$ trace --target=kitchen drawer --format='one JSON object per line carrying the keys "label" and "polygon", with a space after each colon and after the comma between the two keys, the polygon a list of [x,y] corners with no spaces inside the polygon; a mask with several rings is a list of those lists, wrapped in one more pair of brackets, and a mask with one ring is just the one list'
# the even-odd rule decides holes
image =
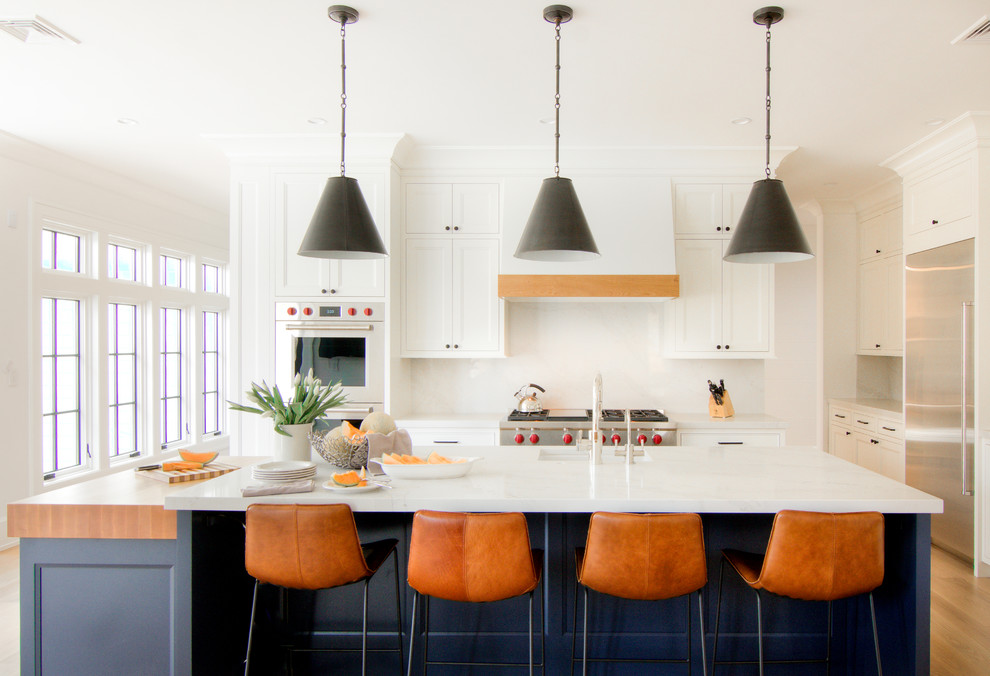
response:
{"label": "kitchen drawer", "polygon": [[830,406],[830,422],[833,423],[845,426],[849,426],[853,425],[853,418],[854,414],[851,409],[843,408],[834,406]]}
{"label": "kitchen drawer", "polygon": [[881,437],[896,441],[903,441],[904,437],[904,426],[902,421],[896,419],[877,417],[877,425],[876,434]]}
{"label": "kitchen drawer", "polygon": [[871,434],[876,434],[878,429],[877,416],[864,413],[860,411],[851,411],[848,426],[855,430]]}
{"label": "kitchen drawer", "polygon": [[491,446],[498,444],[496,428],[406,428],[414,446],[435,445]]}
{"label": "kitchen drawer", "polygon": [[782,445],[781,433],[762,430],[750,432],[740,431],[736,432],[706,431],[678,431],[678,444],[682,446],[701,446],[705,447],[718,446],[737,446],[741,445],[778,447]]}

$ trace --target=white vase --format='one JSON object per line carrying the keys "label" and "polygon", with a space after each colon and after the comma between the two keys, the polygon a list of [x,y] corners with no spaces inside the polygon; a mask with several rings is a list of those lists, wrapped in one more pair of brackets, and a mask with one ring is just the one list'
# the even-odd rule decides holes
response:
{"label": "white vase", "polygon": [[308,436],[313,427],[313,422],[304,424],[282,425],[282,430],[289,434],[289,436],[278,435],[279,445],[275,454],[275,460],[290,461],[288,460],[307,461],[311,460],[311,446]]}

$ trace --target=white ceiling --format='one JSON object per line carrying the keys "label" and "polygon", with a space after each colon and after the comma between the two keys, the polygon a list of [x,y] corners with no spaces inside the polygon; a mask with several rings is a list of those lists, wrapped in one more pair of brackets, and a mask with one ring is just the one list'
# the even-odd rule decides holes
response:
{"label": "white ceiling", "polygon": [[[30,45],[0,33],[0,130],[138,180],[219,211],[227,210],[227,159],[204,134],[339,133],[339,27],[327,18],[327,0],[177,0],[156,4],[132,0],[40,0],[0,3],[0,18],[40,15],[80,40],[78,45]],[[773,34],[773,143],[797,148],[778,169],[794,201],[849,198],[892,175],[877,164],[934,129],[924,123],[936,117],[949,121],[967,110],[990,110],[990,46],[950,45],[950,41],[990,11],[987,0],[947,0],[937,3],[914,0],[791,0]],[[562,27],[562,173],[566,175],[567,148],[645,146],[758,146],[763,143],[764,35],[751,16],[760,5],[737,0],[596,2],[573,0],[574,20]],[[504,0],[496,3],[461,0],[353,0],[361,21],[348,28],[348,133],[405,133],[418,144],[453,146],[545,146],[551,169],[553,128],[538,121],[553,114],[553,27],[541,18],[545,0]],[[328,125],[314,128],[308,118],[326,117]],[[730,122],[741,115],[754,121],[743,127]],[[116,123],[124,117],[140,121],[131,127]]]}

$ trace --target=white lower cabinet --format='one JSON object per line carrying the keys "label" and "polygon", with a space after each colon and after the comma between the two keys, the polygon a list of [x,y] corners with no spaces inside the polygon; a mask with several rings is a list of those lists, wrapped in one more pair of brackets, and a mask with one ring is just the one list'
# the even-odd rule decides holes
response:
{"label": "white lower cabinet", "polygon": [[[498,428],[448,428],[442,427],[428,428],[406,427],[414,446],[431,445],[449,445],[453,448],[459,445],[464,446],[493,446],[498,444]],[[456,449],[451,452],[456,455]]]}
{"label": "white lower cabinet", "polygon": [[837,457],[901,482],[905,482],[905,450],[902,417],[894,414],[878,415],[876,410],[851,406],[846,407],[831,405],[829,417],[829,452]]}
{"label": "white lower cabinet", "polygon": [[734,431],[725,431],[705,429],[692,430],[678,428],[678,445],[710,447],[715,446],[742,446],[740,445],[778,447],[784,444],[784,432],[780,430],[755,429]]}
{"label": "white lower cabinet", "polygon": [[770,265],[726,263],[721,259],[729,242],[723,239],[677,239],[675,243],[676,266],[680,279],[680,296],[667,304],[665,350],[669,357],[695,358],[766,358],[771,356],[772,298],[772,270]]}
{"label": "white lower cabinet", "polygon": [[498,239],[458,239],[427,237],[410,237],[405,240],[405,255],[403,260],[402,357],[490,357],[504,355],[502,324],[503,310],[497,291]]}

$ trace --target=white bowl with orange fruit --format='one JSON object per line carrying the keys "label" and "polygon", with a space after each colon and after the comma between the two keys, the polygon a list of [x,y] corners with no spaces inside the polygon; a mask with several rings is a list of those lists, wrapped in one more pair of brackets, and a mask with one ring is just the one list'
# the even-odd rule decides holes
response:
{"label": "white bowl with orange fruit", "polygon": [[467,474],[481,457],[445,457],[434,451],[425,457],[411,454],[384,453],[381,458],[372,459],[379,464],[387,475],[395,479],[440,479],[460,477]]}

